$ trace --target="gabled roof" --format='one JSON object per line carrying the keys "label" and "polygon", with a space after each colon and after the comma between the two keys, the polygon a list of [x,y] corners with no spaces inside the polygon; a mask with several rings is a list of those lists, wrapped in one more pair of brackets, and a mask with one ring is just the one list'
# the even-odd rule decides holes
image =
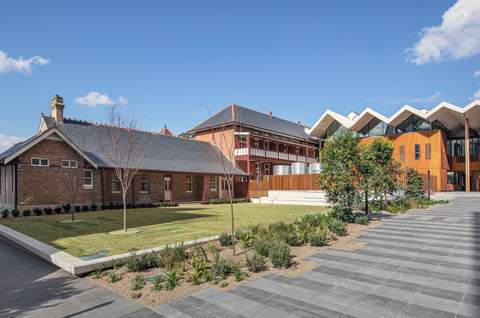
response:
{"label": "gabled roof", "polygon": [[[140,141],[146,148],[146,158],[140,169],[147,170],[187,173],[215,174],[220,175],[225,173],[222,161],[226,164],[226,170],[235,175],[246,175],[241,169],[237,168],[212,144],[205,142],[157,134],[149,132],[135,131],[135,139]],[[0,160],[5,159],[5,164],[53,133],[57,134],[82,155],[95,167],[111,168],[115,166],[108,157],[112,147],[111,129],[116,129],[122,142],[129,136],[125,129],[115,128],[108,126],[65,118],[63,123],[47,121],[47,129],[20,145],[16,145],[0,155]],[[120,142],[123,147],[128,144]]]}
{"label": "gabled roof", "polygon": [[393,115],[389,117],[382,115],[368,107],[359,115],[351,119],[330,110],[326,111],[309,131],[312,136],[321,137],[323,136],[327,127],[335,120],[345,127],[354,131],[360,131],[371,119],[376,118],[389,125],[396,126],[401,123],[411,115],[417,116],[431,122],[437,120],[443,124],[447,129],[454,130],[458,130],[458,127],[464,125],[464,118],[467,117],[471,128],[480,131],[480,100],[476,100],[463,108],[447,102],[442,102],[429,111],[425,109],[419,109],[409,105],[405,105]]}
{"label": "gabled roof", "polygon": [[308,128],[300,124],[285,120],[238,105],[233,104],[226,107],[189,131],[194,133],[216,127],[224,126],[235,123],[237,124],[272,132],[306,140],[312,140],[312,138],[306,131]]}

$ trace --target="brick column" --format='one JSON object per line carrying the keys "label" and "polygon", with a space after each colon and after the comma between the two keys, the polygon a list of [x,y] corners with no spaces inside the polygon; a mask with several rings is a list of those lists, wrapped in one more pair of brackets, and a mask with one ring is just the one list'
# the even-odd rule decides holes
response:
{"label": "brick column", "polygon": [[468,118],[465,118],[465,188],[466,192],[470,192],[470,152],[469,123]]}

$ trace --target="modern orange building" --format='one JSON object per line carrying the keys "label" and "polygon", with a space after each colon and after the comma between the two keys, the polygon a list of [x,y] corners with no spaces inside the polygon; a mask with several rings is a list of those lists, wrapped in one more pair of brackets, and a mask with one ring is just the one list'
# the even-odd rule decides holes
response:
{"label": "modern orange building", "polygon": [[404,167],[416,168],[427,181],[430,175],[431,190],[436,191],[480,191],[480,100],[477,100],[462,108],[445,102],[439,104],[431,110],[419,109],[406,105],[390,117],[386,117],[369,108],[365,109],[361,114],[351,113],[346,116],[327,110],[308,132],[313,137],[319,138],[321,148],[325,140],[339,131],[348,129],[354,131],[365,143],[374,138],[386,138],[392,141],[395,147],[394,156]]}

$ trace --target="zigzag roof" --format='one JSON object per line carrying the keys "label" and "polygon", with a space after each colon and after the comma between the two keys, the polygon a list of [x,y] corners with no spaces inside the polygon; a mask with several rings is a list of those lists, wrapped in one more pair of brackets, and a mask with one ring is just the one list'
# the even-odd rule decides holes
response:
{"label": "zigzag roof", "polygon": [[438,120],[449,129],[454,129],[464,125],[464,118],[468,118],[470,127],[475,130],[480,130],[480,100],[476,100],[463,107],[446,102],[441,102],[431,110],[421,109],[409,105],[405,105],[392,116],[387,117],[375,111],[369,107],[365,108],[360,115],[353,117],[347,117],[328,109],[307,132],[311,135],[317,137],[322,137],[329,126],[335,121],[339,122],[344,127],[354,131],[358,131],[364,127],[371,119],[376,118],[385,123],[394,126],[398,125],[411,115],[417,116],[431,122]]}

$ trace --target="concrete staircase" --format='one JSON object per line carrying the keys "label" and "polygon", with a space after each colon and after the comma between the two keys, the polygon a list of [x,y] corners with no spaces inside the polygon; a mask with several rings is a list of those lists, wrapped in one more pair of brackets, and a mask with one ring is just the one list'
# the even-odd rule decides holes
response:
{"label": "concrete staircase", "polygon": [[296,205],[328,206],[328,204],[326,200],[324,191],[312,191],[290,190],[270,190],[267,197],[253,198],[251,199],[252,203],[263,204],[273,204]]}

